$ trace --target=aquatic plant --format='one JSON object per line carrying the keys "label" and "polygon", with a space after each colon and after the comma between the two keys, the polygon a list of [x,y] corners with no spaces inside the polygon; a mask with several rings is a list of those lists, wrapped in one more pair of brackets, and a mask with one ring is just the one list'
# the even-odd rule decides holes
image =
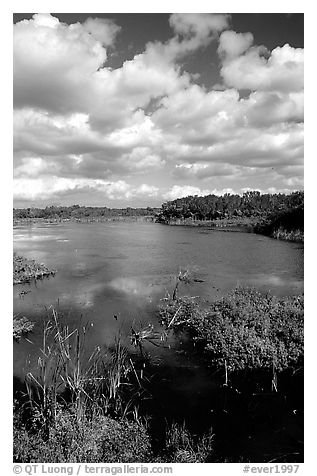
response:
{"label": "aquatic plant", "polygon": [[56,273],[56,271],[50,269],[42,263],[38,263],[34,260],[30,260],[18,255],[15,252],[13,255],[13,284],[17,284],[28,283],[33,279],[41,279],[45,277],[54,276]]}
{"label": "aquatic plant", "polygon": [[30,321],[24,316],[19,317],[18,315],[14,315],[13,318],[13,337],[16,342],[19,342],[22,336],[25,336],[32,331],[35,325],[35,323]]}
{"label": "aquatic plant", "polygon": [[[102,351],[98,346],[91,353],[87,353],[86,336],[90,325],[84,324],[72,330],[66,325],[62,324],[60,318],[55,309],[51,308],[52,318],[43,322],[42,346],[35,370],[27,373],[25,380],[28,396],[28,405],[37,426],[43,428],[48,436],[51,427],[55,425],[58,409],[61,404],[71,408],[79,422],[89,416],[96,414],[112,415],[117,417],[128,412],[127,404],[133,408],[132,389],[140,385],[140,380],[136,380],[135,371],[119,336],[115,342],[113,348]],[[127,385],[129,389],[129,400],[124,396]]]}

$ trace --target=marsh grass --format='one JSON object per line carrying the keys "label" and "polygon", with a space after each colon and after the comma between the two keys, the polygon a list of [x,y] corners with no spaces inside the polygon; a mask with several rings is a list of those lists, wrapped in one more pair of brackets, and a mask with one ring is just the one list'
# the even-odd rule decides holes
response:
{"label": "marsh grass", "polygon": [[[137,394],[141,387],[141,382],[124,346],[120,334],[115,340],[113,347],[102,351],[98,346],[88,355],[86,339],[89,328],[89,324],[81,324],[78,328],[71,330],[68,325],[63,325],[55,309],[51,307],[51,319],[43,321],[42,345],[35,369],[27,373],[25,380],[27,392],[27,407],[32,416],[33,421],[44,433],[48,438],[50,429],[55,425],[60,407],[71,409],[78,423],[97,414],[110,415],[117,417],[127,414],[134,404],[132,397]],[[129,400],[125,397],[129,393]]]}
{"label": "marsh grass", "polygon": [[71,330],[68,325],[62,324],[62,320],[54,308],[50,308],[50,319],[43,321],[42,343],[35,369],[28,372],[25,378],[26,392],[24,403],[15,401],[14,420],[14,459],[21,462],[40,461],[45,462],[102,461],[104,457],[113,462],[132,462],[139,455],[140,460],[145,461],[150,450],[150,438],[147,432],[145,423],[138,413],[137,401],[142,391],[142,380],[135,369],[119,334],[116,339],[112,348],[103,350],[98,347],[88,354],[86,338],[89,328],[89,324],[83,324]]}

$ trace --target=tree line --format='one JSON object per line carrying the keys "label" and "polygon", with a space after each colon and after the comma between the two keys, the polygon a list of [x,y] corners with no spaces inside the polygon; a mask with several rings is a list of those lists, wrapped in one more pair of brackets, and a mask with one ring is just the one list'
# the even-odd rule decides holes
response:
{"label": "tree line", "polygon": [[158,216],[158,221],[165,223],[178,219],[185,220],[185,219],[202,220],[211,220],[249,218],[260,227],[267,227],[276,228],[281,226],[285,229],[295,229],[303,230],[304,224],[304,191],[296,191],[290,194],[274,193],[276,194],[262,194],[258,191],[247,191],[242,195],[225,193],[223,196],[217,196],[213,194],[205,196],[188,196],[163,203],[161,211]]}
{"label": "tree line", "polygon": [[150,207],[142,208],[134,208],[130,207],[122,208],[94,207],[75,205],[70,206],[48,206],[44,208],[38,208],[34,207],[30,208],[13,208],[13,219],[31,219],[35,218],[52,219],[79,219],[92,218],[90,219],[105,217],[103,218],[138,216],[152,216],[159,213],[160,209],[158,208],[155,209]]}
{"label": "tree line", "polygon": [[304,191],[296,191],[290,194],[277,193],[273,194],[262,194],[258,191],[247,191],[242,195],[225,193],[222,197],[212,194],[205,196],[188,196],[163,203],[160,208],[145,207],[141,208],[134,208],[130,207],[122,208],[94,207],[76,205],[68,206],[48,206],[44,208],[25,208],[13,209],[13,219],[30,219],[34,218],[51,219],[90,219],[118,217],[130,217],[155,216],[157,222],[166,223],[179,219],[183,220],[190,219],[194,220],[211,221],[225,219],[242,219],[250,218],[257,227],[270,232],[274,229],[281,227],[286,230],[303,230],[304,224]]}
{"label": "tree line", "polygon": [[237,194],[231,194],[227,193],[222,196],[217,196],[213,194],[205,196],[188,196],[183,198],[179,198],[162,204],[161,216],[167,219],[174,218],[194,218],[198,220],[212,220],[224,218],[243,217],[265,217],[271,214],[278,214],[280,212],[303,207],[304,201],[304,191],[297,191],[288,195],[279,193],[277,194],[262,194],[258,191],[247,191],[241,196]]}

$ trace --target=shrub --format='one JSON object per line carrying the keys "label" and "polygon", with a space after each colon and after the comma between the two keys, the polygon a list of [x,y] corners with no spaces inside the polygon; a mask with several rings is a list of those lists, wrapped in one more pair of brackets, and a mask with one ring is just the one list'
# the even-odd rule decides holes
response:
{"label": "shrub", "polygon": [[167,325],[172,322],[172,327],[186,329],[190,331],[195,341],[201,343],[207,356],[215,365],[220,367],[225,365],[229,370],[236,370],[266,368],[272,368],[279,370],[302,364],[304,335],[303,326],[303,296],[280,298],[267,294],[263,294],[253,289],[246,289],[238,288],[228,295],[210,304],[205,308],[192,299],[182,298],[172,302],[165,302],[160,311],[162,321]]}

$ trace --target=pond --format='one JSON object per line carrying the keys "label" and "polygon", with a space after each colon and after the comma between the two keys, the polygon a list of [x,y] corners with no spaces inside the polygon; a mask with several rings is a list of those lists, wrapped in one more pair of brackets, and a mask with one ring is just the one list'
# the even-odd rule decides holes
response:
{"label": "pond", "polygon": [[[179,271],[189,271],[191,283],[181,283],[179,293],[214,299],[223,295],[237,286],[254,286],[261,291],[269,291],[279,296],[303,293],[303,245],[275,240],[261,235],[140,222],[81,223],[64,222],[65,223],[23,225],[14,227],[14,252],[42,263],[58,271],[55,277],[23,285],[14,285],[14,313],[28,317],[37,324],[27,340],[23,339],[14,345],[14,374],[17,379],[22,379],[37,357],[41,343],[41,319],[50,313],[49,307],[54,306],[70,326],[76,326],[80,322],[90,322],[89,347],[110,345],[120,329],[124,335],[129,336],[132,328],[138,329],[152,323],[156,329],[160,329],[156,311],[161,298],[173,291]],[[212,398],[219,399],[219,382],[208,374],[208,369],[182,351],[182,342],[171,335],[167,342],[158,346],[147,344],[146,349],[150,354],[155,375],[153,381],[165,414],[170,411],[175,417],[190,414],[196,423],[206,421],[205,411],[207,403]],[[21,297],[21,289],[31,291]]]}
{"label": "pond", "polygon": [[[303,292],[303,245],[275,240],[264,236],[247,233],[230,232],[138,222],[117,222],[84,224],[67,222],[59,224],[36,224],[32,226],[18,226],[14,228],[14,252],[43,263],[58,271],[55,277],[27,285],[14,285],[14,313],[30,317],[34,321],[40,320],[50,305],[57,307],[67,318],[69,324],[76,324],[82,315],[82,321],[93,324],[90,334],[91,345],[109,344],[120,326],[129,332],[132,327],[152,323],[157,325],[155,310],[160,299],[173,290],[178,272],[188,270],[192,279],[190,284],[181,284],[179,293],[215,298],[223,295],[238,285],[253,286],[263,291],[269,291],[279,296],[297,294]],[[23,359],[28,352],[33,352],[33,346],[25,342],[18,344],[15,361],[15,371],[17,375],[23,373]],[[32,291],[21,297],[21,289]],[[36,342],[38,337],[35,329],[32,340]],[[158,349],[153,349],[154,354],[158,353]]]}

